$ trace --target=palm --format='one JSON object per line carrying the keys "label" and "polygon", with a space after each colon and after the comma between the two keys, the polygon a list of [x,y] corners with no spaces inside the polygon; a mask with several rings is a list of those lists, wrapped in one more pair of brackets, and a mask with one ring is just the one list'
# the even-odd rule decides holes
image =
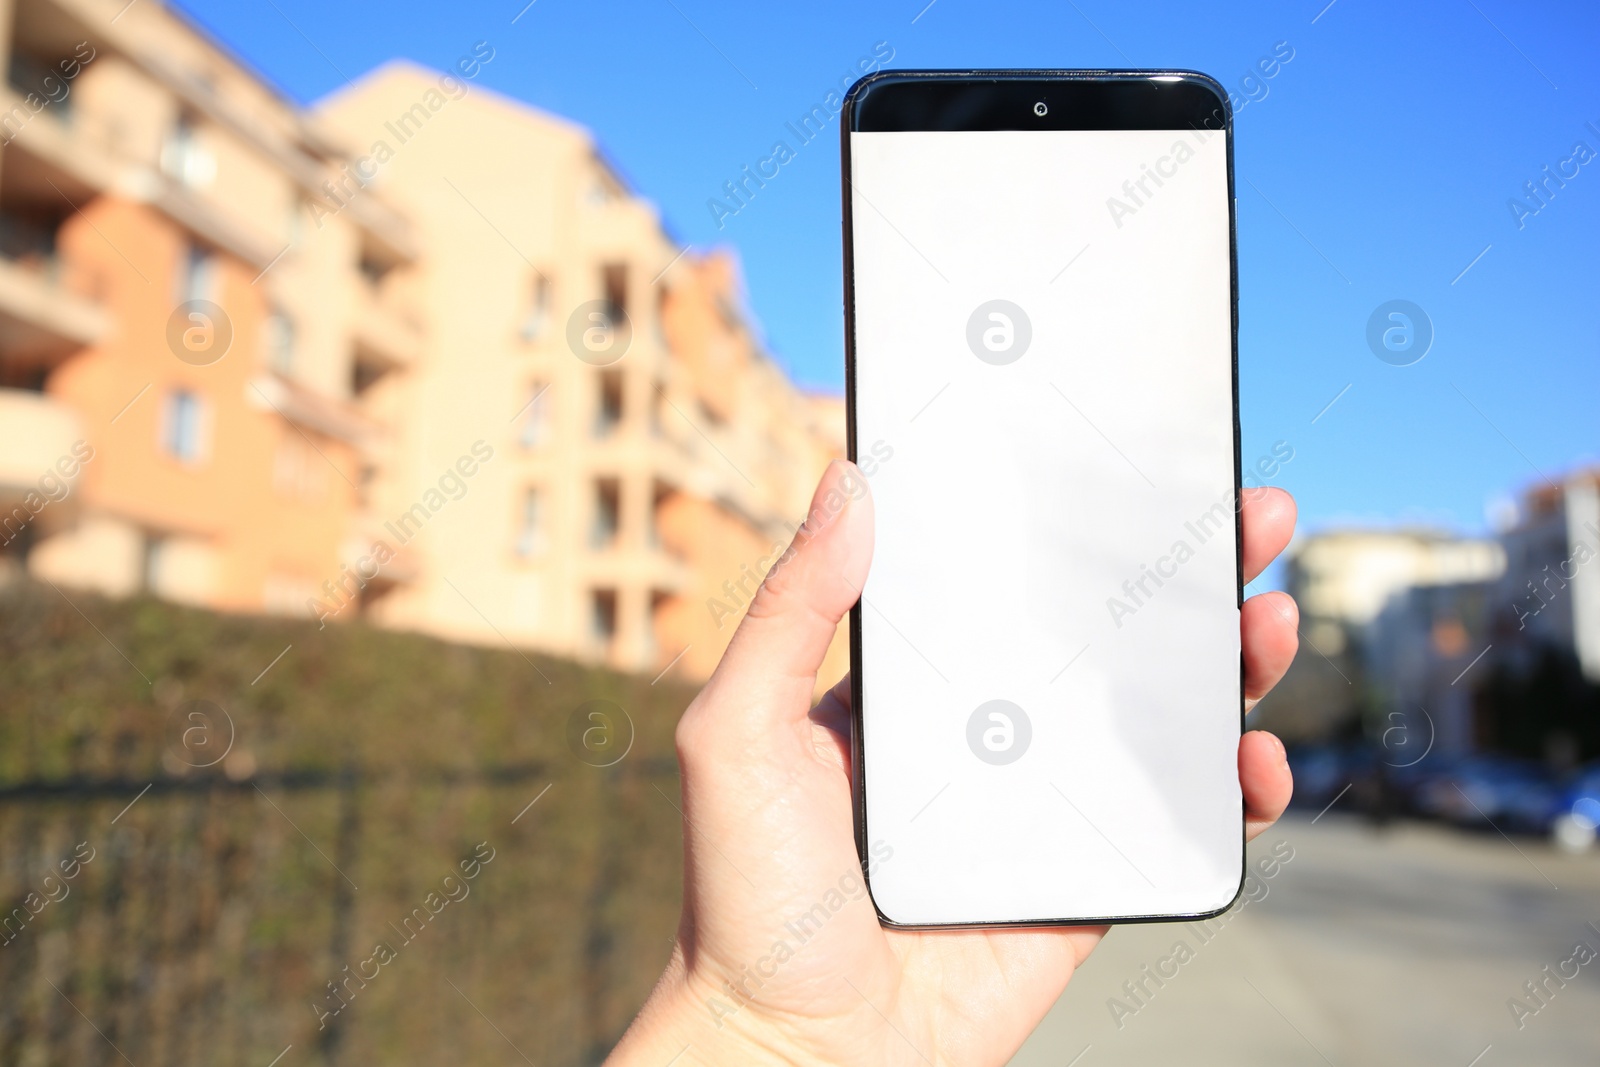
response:
{"label": "palm", "polygon": [[[715,990],[704,995],[706,1018],[735,1033],[758,1035],[804,1018],[815,1037],[806,1051],[820,1063],[1001,1063],[1058,997],[1079,958],[1097,943],[1106,928],[943,932],[895,930],[881,926],[862,883],[851,829],[847,677],[794,729],[757,738],[688,739],[685,789],[689,886],[695,917],[683,944],[701,975],[716,975]],[[743,759],[723,757],[738,748]]]}
{"label": "palm", "polygon": [[[906,963],[907,1004],[932,1005],[932,1015],[922,1021],[919,1049],[929,1051],[928,1059],[956,1064],[1003,1063],[1055,1002],[1080,960],[1092,950],[1106,931],[1106,927],[1071,928],[949,933],[896,931],[889,934]],[[919,1057],[903,1047],[906,1063]]]}
{"label": "palm", "polygon": [[[883,928],[865,889],[853,835],[850,784],[848,678],[808,711],[815,675],[838,621],[859,595],[871,558],[871,497],[862,497],[813,532],[768,576],[714,676],[678,724],[685,830],[685,903],[674,961],[614,1057],[617,1063],[650,1063],[653,1057],[702,1063],[997,1064],[1005,1062],[1059,996],[1075,968],[1105,935],[1106,927],[964,931],[911,931]],[[1251,597],[1241,612],[1247,700],[1258,699],[1281,677],[1295,651],[1294,603],[1280,593]],[[1250,837],[1271,824],[1287,802],[1290,785],[1282,745],[1255,731],[1242,738],[1238,762]],[[1245,579],[1253,578],[1286,545],[1293,526],[1293,501],[1278,491],[1243,501]],[[819,485],[813,516],[826,492],[839,495],[841,467],[834,466]]]}

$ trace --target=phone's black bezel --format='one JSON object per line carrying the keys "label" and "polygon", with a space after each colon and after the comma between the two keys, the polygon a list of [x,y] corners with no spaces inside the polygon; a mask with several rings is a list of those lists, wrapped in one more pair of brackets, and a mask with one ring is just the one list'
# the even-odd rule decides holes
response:
{"label": "phone's black bezel", "polygon": [[[990,71],[917,70],[876,72],[856,82],[845,98],[841,120],[841,184],[848,456],[857,461],[855,336],[850,135],[855,132],[1035,130],[1206,130],[1225,133],[1229,242],[1237,606],[1243,604],[1242,527],[1239,503],[1242,483],[1238,370],[1238,285],[1232,114],[1227,92],[1215,79],[1198,72],[1182,70],[1026,70]],[[862,605],[858,600],[850,612],[852,715],[852,780],[855,842],[870,896],[871,888],[866,822],[861,629]],[[1242,894],[1249,864],[1244,851],[1244,812],[1241,806],[1241,865],[1239,886],[1232,900],[1217,909],[1198,913],[932,924],[902,924],[885,915],[872,898],[881,923],[898,929],[951,930],[1203,921],[1228,911]],[[1244,663],[1241,651],[1239,729],[1245,730]],[[1038,115],[1034,104],[1043,101],[1047,114]]]}

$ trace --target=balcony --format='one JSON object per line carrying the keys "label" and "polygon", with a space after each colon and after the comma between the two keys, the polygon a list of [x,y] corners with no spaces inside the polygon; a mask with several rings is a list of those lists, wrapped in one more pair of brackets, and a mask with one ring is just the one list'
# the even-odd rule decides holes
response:
{"label": "balcony", "polygon": [[[42,376],[58,360],[76,350],[100,341],[110,328],[110,319],[98,302],[106,289],[106,279],[85,267],[60,258],[57,248],[59,230],[73,210],[56,189],[65,178],[48,170],[37,161],[8,151],[0,175],[0,385],[18,386],[26,378]],[[33,119],[34,124],[49,121],[42,114]]]}
{"label": "balcony", "polygon": [[48,365],[78,349],[96,343],[104,337],[111,327],[107,312],[92,301],[71,291],[62,282],[62,271],[52,262],[34,267],[0,257],[0,360],[37,365]]}
{"label": "balcony", "polygon": [[384,370],[401,370],[413,366],[420,356],[423,342],[420,326],[410,314],[398,309],[369,290],[364,292],[357,304],[353,334],[357,361]]}
{"label": "balcony", "polygon": [[[324,179],[337,176],[336,161],[347,147],[337,138],[326,137],[313,116],[293,115],[288,125],[261,121],[260,116],[227,93],[221,93],[196,69],[182,58],[170,55],[144,33],[130,32],[131,22],[117,23],[98,0],[56,0],[50,5],[68,16],[67,23],[95,29],[93,35],[103,54],[113,54],[155,82],[191,113],[253,150],[292,178],[304,192],[317,197]],[[377,198],[362,196],[349,205],[352,220],[396,258],[410,263],[419,256],[415,233],[407,219]],[[109,175],[100,174],[93,187],[107,189]],[[126,158],[138,154],[125,145],[116,154]],[[74,30],[64,41],[77,41],[82,35]],[[11,108],[18,100],[0,103],[0,111]]]}
{"label": "balcony", "polygon": [[[253,220],[240,219],[233,210],[156,167],[129,162],[128,145],[118,143],[117,129],[106,116],[73,114],[70,119],[48,107],[15,126],[14,139],[7,144],[6,171],[23,167],[28,184],[77,205],[97,195],[112,192],[136,201],[148,203],[207,242],[231,252],[258,270],[266,267],[280,253],[282,244],[258,229]],[[0,116],[31,113],[14,90],[0,87]]]}
{"label": "balcony", "polygon": [[301,384],[276,374],[264,374],[251,381],[246,391],[246,400],[254,409],[274,411],[290,423],[360,448],[365,448],[381,437],[381,428],[347,402],[320,394]]}
{"label": "balcony", "polygon": [[112,154],[109,133],[105,128],[84,122],[83,117],[75,114],[69,118],[52,105],[34,115],[13,87],[0,85],[0,117],[9,117],[7,148],[20,151],[7,151],[6,168],[10,169],[19,156],[25,157],[32,168],[46,173],[63,195],[78,203],[95,194],[110,190],[117,185],[120,169]]}
{"label": "balcony", "polygon": [[73,446],[82,437],[77,415],[62,403],[42,394],[24,390],[0,389],[0,510],[7,512],[22,503],[30,493],[45,495],[40,489],[40,479],[49,471],[60,477],[57,463],[65,457],[74,462]]}

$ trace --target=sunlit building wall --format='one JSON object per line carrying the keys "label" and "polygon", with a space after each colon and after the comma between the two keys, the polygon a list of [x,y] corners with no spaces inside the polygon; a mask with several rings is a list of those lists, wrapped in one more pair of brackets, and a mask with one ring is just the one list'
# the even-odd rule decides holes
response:
{"label": "sunlit building wall", "polygon": [[[315,132],[301,113],[163,5],[73,0],[0,4],[7,72],[0,110],[0,485],[7,570],[114,595],[148,591],[175,600],[239,611],[285,610],[340,570],[351,534],[366,522],[365,474],[381,454],[386,428],[362,410],[362,379],[404,371],[405,347],[367,344],[372,325],[403,338],[407,325],[368,280],[376,273],[405,274],[416,253],[409,225],[374,196],[307,242],[305,204],[343,163],[342,152]],[[59,501],[50,472],[72,485]]]}
{"label": "sunlit building wall", "polygon": [[451,73],[392,63],[321,103],[316,111],[345,141],[369,152],[372,191],[394,198],[417,224],[424,249],[413,308],[425,324],[426,348],[391,412],[398,440],[378,493],[385,515],[403,515],[478,442],[490,453],[417,531],[402,530],[418,577],[373,603],[372,616],[384,623],[474,641],[503,641],[650,672],[675,662],[687,677],[705,676],[714,665],[755,585],[749,576],[792,536],[823,465],[843,450],[841,408],[799,392],[766,353],[744,313],[738,271],[730,256],[686,250],[667,234],[654,207],[631,192],[584,128],[490,93],[473,80],[495,54],[485,42],[463,43],[461,61]]}
{"label": "sunlit building wall", "polygon": [[[491,43],[464,41],[450,71],[390,64],[306,113],[286,100],[217,43],[161,3],[0,0],[0,53],[8,59],[0,122],[0,572],[118,596],[143,592],[219,610],[309,616],[330,624],[357,618],[460,640],[543,650],[633,670],[704,677],[715,664],[760,578],[803,518],[816,475],[844,448],[842,403],[799,391],[767,353],[747,314],[737,264],[729,253],[684,249],[604,158],[587,130],[490,93],[479,80],[496,59]],[[847,658],[841,638],[825,673],[838,674]]]}

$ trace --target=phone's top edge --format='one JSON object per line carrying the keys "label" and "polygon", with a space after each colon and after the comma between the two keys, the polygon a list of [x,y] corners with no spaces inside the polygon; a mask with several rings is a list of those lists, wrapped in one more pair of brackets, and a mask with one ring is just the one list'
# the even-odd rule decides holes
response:
{"label": "phone's top edge", "polygon": [[1042,68],[989,69],[882,69],[865,75],[852,84],[843,101],[844,131],[852,130],[854,116],[864,98],[873,90],[883,85],[910,82],[987,82],[991,83],[1041,81],[1070,82],[1135,82],[1160,81],[1195,85],[1203,88],[1216,100],[1216,107],[1228,127],[1232,127],[1233,111],[1228,92],[1217,79],[1201,71],[1183,68],[1148,68],[1060,69]]}
{"label": "phone's top edge", "polygon": [[1214,79],[1203,72],[1188,68],[1163,68],[883,68],[863,76],[856,84],[894,77],[1009,78],[1064,77],[1072,78],[1105,77],[1145,78],[1155,76],[1193,77],[1215,83]]}
{"label": "phone's top edge", "polygon": [[1204,85],[1225,102],[1228,94],[1215,78],[1203,72],[1184,68],[1095,68],[1073,69],[1056,68],[964,69],[909,69],[887,68],[872,72],[858,79],[846,94],[846,101],[856,97],[863,91],[879,83],[904,80],[997,81],[1058,80],[1151,80],[1156,79],[1198,82]]}

